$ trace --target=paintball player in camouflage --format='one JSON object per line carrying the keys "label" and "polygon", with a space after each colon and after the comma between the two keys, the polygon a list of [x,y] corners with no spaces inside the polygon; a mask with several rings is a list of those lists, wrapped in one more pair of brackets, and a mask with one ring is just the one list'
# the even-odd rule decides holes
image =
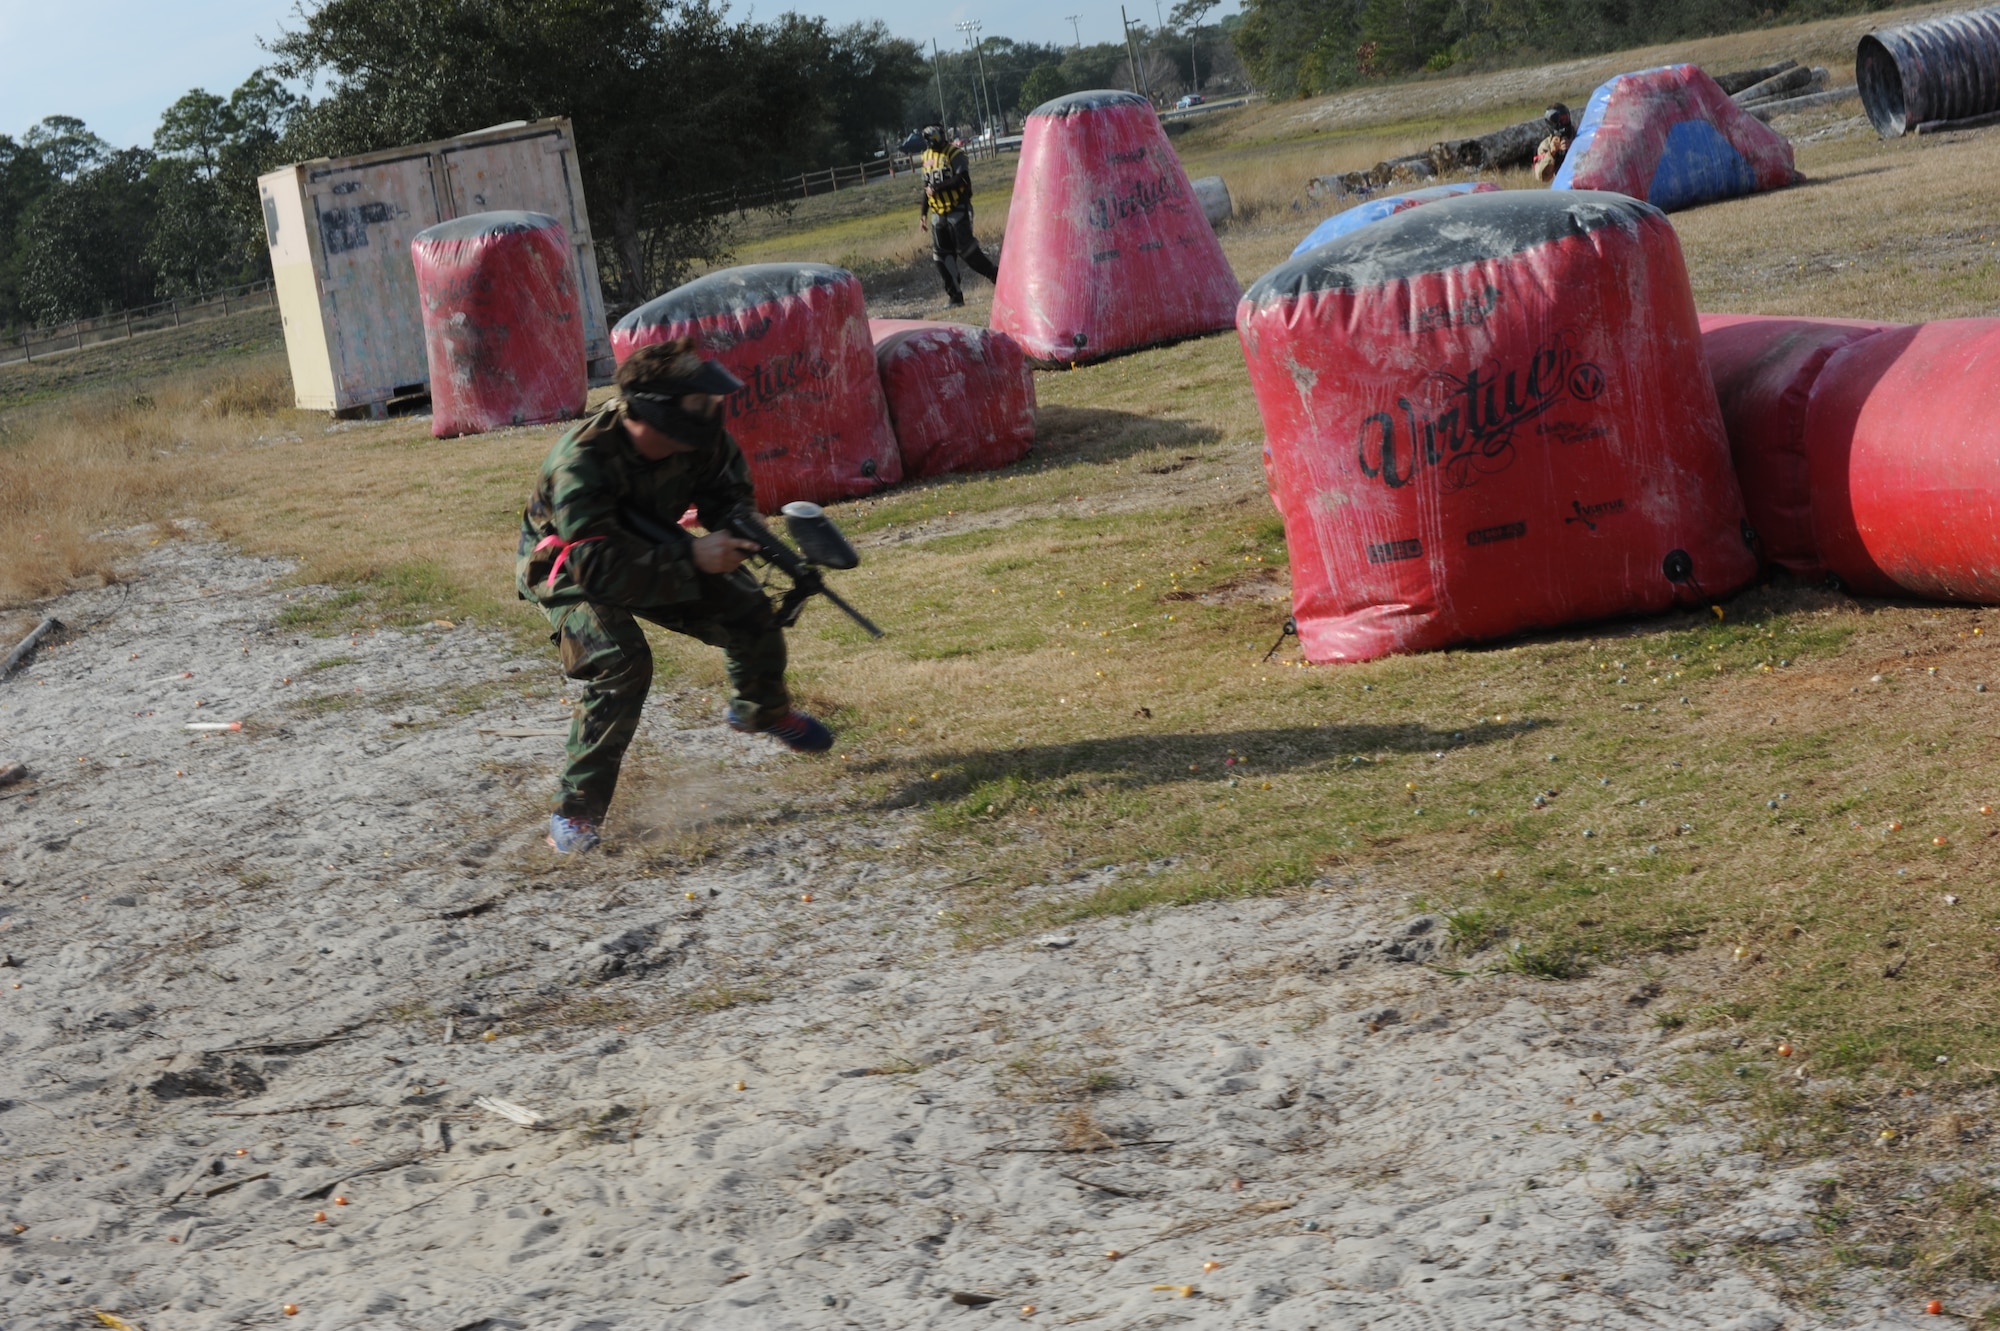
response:
{"label": "paintball player in camouflage", "polygon": [[1575,139],[1575,128],[1568,106],[1557,102],[1545,110],[1545,120],[1550,132],[1539,144],[1534,160],[1533,173],[1540,183],[1549,184],[1559,172]]}
{"label": "paintball player in camouflage", "polygon": [[[792,707],[785,683],[786,645],[770,602],[743,562],[757,547],[721,530],[726,513],[753,498],[747,462],[720,420],[723,400],[743,385],[722,366],[697,356],[685,339],[639,349],[617,369],[619,394],[561,438],[546,459],[522,519],[517,568],[518,592],[539,604],[553,625],[564,673],[581,683],[548,841],[561,854],[594,848],[651,681],[652,660],[640,619],[723,648],[731,694],[727,723],[736,730],[773,736],[797,752],[828,750],[833,736],[824,724]],[[677,524],[690,504],[709,533],[696,538]]]}
{"label": "paintball player in camouflage", "polygon": [[950,306],[963,306],[964,300],[957,266],[959,262],[990,281],[997,282],[997,268],[985,254],[972,230],[972,184],[964,148],[952,142],[941,125],[928,125],[902,145],[906,152],[923,146],[920,164],[924,184],[919,223],[928,226],[935,266],[943,282]]}

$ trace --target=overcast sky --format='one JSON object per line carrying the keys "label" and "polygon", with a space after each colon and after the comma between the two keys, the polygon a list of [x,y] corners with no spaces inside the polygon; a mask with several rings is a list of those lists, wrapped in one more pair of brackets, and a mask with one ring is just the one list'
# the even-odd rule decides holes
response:
{"label": "overcast sky", "polygon": [[[275,35],[293,14],[296,0],[0,0],[0,133],[16,136],[47,115],[73,115],[115,146],[148,145],[162,109],[193,87],[225,95],[267,58],[256,39]],[[1024,41],[1070,42],[1073,30],[1065,15],[1077,13],[1084,43],[1119,40],[1119,12],[1116,0],[1012,0],[1004,5],[985,0],[766,0],[755,5],[738,0],[731,11],[739,17],[771,17],[788,8],[823,15],[837,24],[880,17],[898,34],[927,45],[932,37],[947,48],[964,40],[952,25],[967,18],[983,21],[983,36],[1005,36]],[[1155,23],[1154,0],[1124,0],[1133,20]],[[1235,0],[1225,0],[1212,18],[1236,9]],[[1173,0],[1159,0],[1164,13]]]}

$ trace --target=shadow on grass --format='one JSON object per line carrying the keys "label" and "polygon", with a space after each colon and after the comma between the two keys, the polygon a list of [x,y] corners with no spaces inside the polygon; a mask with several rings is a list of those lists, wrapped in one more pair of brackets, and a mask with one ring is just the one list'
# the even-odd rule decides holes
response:
{"label": "shadow on grass", "polygon": [[1022,465],[1031,466],[1038,462],[1065,466],[1107,464],[1150,451],[1195,449],[1221,442],[1221,432],[1212,427],[1184,420],[1157,417],[1113,409],[1052,405],[1038,409],[1036,447]]}
{"label": "shadow on grass", "polygon": [[917,758],[874,760],[860,770],[908,776],[881,803],[890,808],[945,805],[976,794],[981,802],[1000,805],[1050,785],[1094,786],[1105,791],[1127,791],[1191,780],[1219,780],[1240,772],[1243,777],[1373,766],[1376,755],[1447,751],[1511,740],[1550,724],[1546,719],[1528,718],[1445,731],[1417,724],[1373,725],[1362,724],[1123,736],[1001,750],[952,753],[932,752]]}

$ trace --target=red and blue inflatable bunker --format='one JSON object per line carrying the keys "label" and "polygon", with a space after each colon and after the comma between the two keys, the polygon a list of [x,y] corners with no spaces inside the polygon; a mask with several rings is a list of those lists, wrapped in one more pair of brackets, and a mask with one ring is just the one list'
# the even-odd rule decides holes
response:
{"label": "red and blue inflatable bunker", "polygon": [[581,298],[566,234],[554,218],[534,212],[504,211],[468,215],[422,230],[410,242],[420,299],[433,409],[432,434],[440,438],[580,416],[589,390]]}
{"label": "red and blue inflatable bunker", "polygon": [[746,384],[726,403],[727,423],[749,461],[760,509],[768,514],[795,500],[826,503],[875,492],[901,480],[903,470],[877,371],[860,282],[846,270],[822,264],[761,264],[725,269],[691,281],[628,313],[612,330],[613,353],[621,363],[641,346],[689,336]]}
{"label": "red and blue inflatable bunker", "polygon": [[1243,299],[1237,321],[1266,433],[1266,474],[1287,530],[1296,623],[1308,660],[1353,661],[1511,635],[1530,629],[1673,606],[1735,590],[1757,572],[1721,422],[1701,351],[1697,315],[1675,232],[1659,210],[1620,195],[1516,191],[1463,196],[1405,212],[1290,260],[1255,282]]}
{"label": "red and blue inflatable bunker", "polygon": [[1805,439],[1806,414],[1810,396],[1829,359],[1842,348],[1895,325],[1860,321],[1745,315],[1701,315],[1703,347],[1720,406],[1748,519],[1757,533],[1764,558],[1800,577],[1817,578],[1825,574],[1813,533],[1811,493]]}
{"label": "red and blue inflatable bunker", "polygon": [[1711,77],[1695,65],[1677,65],[1620,75],[1597,88],[1589,100],[1573,144],[1552,184],[1555,190],[1608,190],[1644,200],[1667,212],[1748,193],[1789,187],[1796,179],[1791,141],[1737,106]]}
{"label": "red and blue inflatable bunker", "polygon": [[1027,118],[990,323],[1014,338],[1033,362],[1063,367],[1230,328],[1240,289],[1198,198],[1149,101],[1130,92],[1092,91],[1061,97],[1037,107]]}
{"label": "red and blue inflatable bunker", "polygon": [[1033,377],[1019,344],[1002,332],[954,323],[887,319],[870,321],[877,363],[905,473],[910,478],[1002,468],[1024,456],[1033,445],[1036,407]]}
{"label": "red and blue inflatable bunker", "polygon": [[1327,218],[1311,231],[1293,250],[1294,256],[1338,238],[1364,226],[1410,209],[1468,193],[1498,192],[1500,186],[1486,181],[1469,181],[1445,184],[1407,192],[1378,197],[1356,205]]}
{"label": "red and blue inflatable bunker", "polygon": [[2000,319],[1978,317],[1896,328],[1851,343],[1829,357],[1810,395],[1804,432],[1812,494],[1812,524],[1821,559],[1854,592],[1883,595],[1905,592],[1936,599],[2000,605],[2000,425],[1990,405],[2000,387]]}

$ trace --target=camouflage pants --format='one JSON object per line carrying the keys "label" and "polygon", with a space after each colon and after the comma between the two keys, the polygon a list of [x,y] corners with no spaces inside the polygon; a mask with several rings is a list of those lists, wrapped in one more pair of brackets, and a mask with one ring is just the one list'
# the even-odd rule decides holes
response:
{"label": "camouflage pants", "polygon": [[582,683],[566,747],[557,811],[565,816],[601,820],[611,801],[624,755],[635,733],[652,677],[653,657],[638,621],[643,620],[724,649],[733,715],[759,728],[781,719],[791,706],[784,680],[787,654],[782,630],[775,626],[772,605],[747,570],[724,576],[701,575],[698,599],[668,606],[626,608],[582,602],[543,606],[553,626],[565,675]]}

